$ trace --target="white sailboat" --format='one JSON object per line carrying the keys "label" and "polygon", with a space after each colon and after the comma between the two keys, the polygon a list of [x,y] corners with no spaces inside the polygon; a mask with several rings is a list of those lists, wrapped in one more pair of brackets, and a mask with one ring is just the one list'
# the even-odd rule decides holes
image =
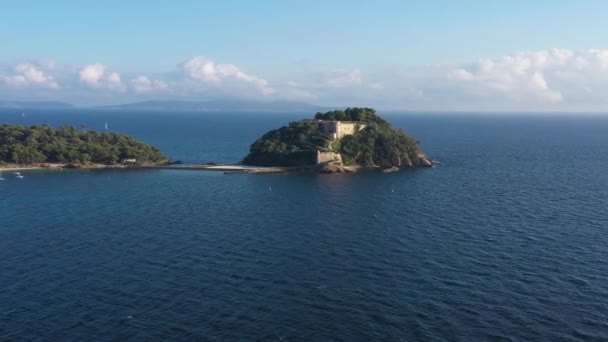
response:
{"label": "white sailboat", "polygon": [[0,171],[0,181],[5,181],[5,178],[2,177],[2,173]]}
{"label": "white sailboat", "polygon": [[108,131],[108,124],[106,121],[105,126],[105,130]]}

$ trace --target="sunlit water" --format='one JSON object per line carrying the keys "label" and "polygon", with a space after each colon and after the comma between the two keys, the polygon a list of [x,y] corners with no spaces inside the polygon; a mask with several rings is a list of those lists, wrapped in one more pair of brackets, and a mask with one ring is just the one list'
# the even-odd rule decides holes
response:
{"label": "sunlit water", "polygon": [[[225,175],[221,173],[186,171],[29,171],[21,181],[5,171],[0,187],[0,340],[257,340],[463,340],[608,340],[608,118],[588,117],[422,115],[391,113],[387,118],[422,141],[424,150],[440,163],[436,168],[385,174],[324,175],[302,174],[276,175]],[[1,122],[87,125],[100,131],[108,121],[110,130],[127,133],[161,148],[167,155],[185,162],[237,162],[247,151],[250,143],[267,130],[308,115],[190,113],[28,112],[0,111]]]}

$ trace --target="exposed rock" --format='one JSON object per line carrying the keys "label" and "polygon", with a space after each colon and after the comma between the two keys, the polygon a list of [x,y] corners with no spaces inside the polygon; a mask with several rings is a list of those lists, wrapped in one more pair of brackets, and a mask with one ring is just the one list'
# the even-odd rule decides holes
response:
{"label": "exposed rock", "polygon": [[316,156],[316,164],[319,164],[330,163],[342,165],[343,163],[341,155],[339,153],[331,152],[321,152],[317,149]]}
{"label": "exposed rock", "polygon": [[417,158],[416,164],[417,166],[426,167],[431,167],[433,166],[433,162],[423,152],[418,152],[416,156]]}
{"label": "exposed rock", "polygon": [[336,164],[324,164],[319,170],[319,172],[326,173],[344,173],[348,171],[341,165],[337,164]]}
{"label": "exposed rock", "polygon": [[395,166],[387,168],[386,168],[381,171],[385,173],[395,172],[399,170],[399,168]]}

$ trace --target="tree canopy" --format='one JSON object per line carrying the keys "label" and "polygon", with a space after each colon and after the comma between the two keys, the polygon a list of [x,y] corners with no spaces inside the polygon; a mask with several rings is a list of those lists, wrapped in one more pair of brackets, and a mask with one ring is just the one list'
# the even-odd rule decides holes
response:
{"label": "tree canopy", "polygon": [[314,155],[310,152],[327,149],[330,140],[323,130],[320,122],[308,120],[300,120],[275,130],[269,131],[251,145],[250,152],[242,162],[249,165],[270,166],[285,166],[308,165],[314,162]]}
{"label": "tree canopy", "polygon": [[388,123],[388,122],[376,114],[376,110],[372,108],[361,108],[356,107],[352,108],[348,108],[344,110],[339,110],[329,111],[325,113],[317,112],[314,118],[318,120],[341,121],[351,121],[360,122],[365,124],[370,123],[375,123],[383,125]]}
{"label": "tree canopy", "polygon": [[[251,145],[250,153],[244,158],[243,163],[251,165],[270,166],[294,166],[315,164],[314,153],[318,151],[333,151],[341,154],[343,161],[346,165],[353,165],[387,167],[393,166],[402,167],[414,167],[423,165],[422,154],[418,141],[401,130],[393,128],[388,121],[377,115],[375,110],[371,108],[348,108],[344,110],[336,110],[323,113],[317,113],[314,120],[304,120],[293,122],[286,126],[269,132],[265,134]],[[338,141],[333,141],[323,130],[322,121],[336,121],[352,121],[360,123],[366,127],[352,135],[345,136]]]}
{"label": "tree canopy", "polygon": [[338,152],[341,153],[343,160],[345,164],[353,164],[365,166],[373,166],[388,167],[392,166],[401,167],[410,167],[419,166],[422,151],[420,149],[419,144],[416,140],[399,129],[395,129],[389,125],[380,125],[372,123],[356,134],[343,137],[340,142],[340,148]]}
{"label": "tree canopy", "polygon": [[47,125],[30,127],[17,125],[3,124],[0,128],[0,162],[9,163],[27,164],[47,162],[70,163],[92,163],[115,164],[124,159],[136,159],[138,163],[159,163],[166,162],[167,158],[156,148],[139,141],[127,135],[115,133],[100,133],[93,131],[81,131],[71,126],[64,126],[58,129]]}

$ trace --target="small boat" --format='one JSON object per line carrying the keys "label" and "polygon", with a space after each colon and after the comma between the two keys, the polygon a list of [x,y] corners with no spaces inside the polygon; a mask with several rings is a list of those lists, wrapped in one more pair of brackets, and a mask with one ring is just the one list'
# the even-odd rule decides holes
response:
{"label": "small boat", "polygon": [[22,175],[17,175],[16,177],[19,179],[23,179],[25,177]]}
{"label": "small boat", "polygon": [[0,174],[0,181],[5,181],[5,178],[3,178],[1,172]]}
{"label": "small boat", "polygon": [[105,130],[108,131],[108,124],[106,121],[105,126]]}
{"label": "small boat", "polygon": [[13,174],[19,176],[17,175],[21,175],[20,172],[14,172]]}

